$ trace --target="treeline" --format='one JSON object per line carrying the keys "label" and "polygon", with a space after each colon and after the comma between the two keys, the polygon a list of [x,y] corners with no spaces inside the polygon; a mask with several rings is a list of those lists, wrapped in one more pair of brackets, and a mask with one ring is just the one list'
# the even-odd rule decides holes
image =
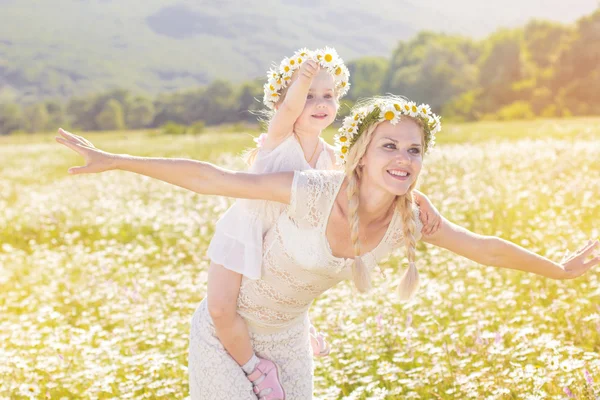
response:
{"label": "treeline", "polygon": [[[445,118],[458,120],[531,118],[536,116],[557,117],[576,115],[600,115],[600,8],[571,25],[535,20],[521,28],[500,30],[480,41],[463,37],[423,31],[409,41],[401,41],[390,58],[366,57],[347,63],[351,73],[351,89],[340,110],[343,115],[359,97],[388,93],[401,94],[419,102],[426,102]],[[160,95],[151,98],[133,94],[125,90],[113,90],[102,94],[73,98],[67,103],[48,101],[32,105],[0,104],[0,134],[16,131],[34,132],[64,126],[84,130],[101,130],[155,128],[169,123],[190,126],[198,126],[257,121],[255,112],[264,108],[261,102],[263,78],[237,85],[220,80],[202,88]]]}

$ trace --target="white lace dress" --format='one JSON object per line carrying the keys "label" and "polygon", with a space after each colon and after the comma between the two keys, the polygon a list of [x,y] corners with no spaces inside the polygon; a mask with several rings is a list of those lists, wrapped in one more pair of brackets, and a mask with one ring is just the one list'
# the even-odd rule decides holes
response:
{"label": "white lace dress", "polygon": [[[281,369],[281,380],[288,400],[307,400],[312,398],[313,386],[313,361],[309,338],[308,309],[315,298],[344,279],[351,279],[351,260],[333,256],[326,238],[326,225],[336,197],[344,178],[343,172],[309,170],[294,173],[291,203],[279,217],[264,239],[261,278],[256,280],[243,277],[237,304],[238,312],[247,322],[253,347],[257,355],[273,360]],[[190,393],[192,400],[223,399],[256,400],[250,383],[237,363],[231,358],[218,339],[204,299],[194,314],[191,324],[189,356],[189,371]],[[371,270],[396,247],[403,245],[401,216],[395,213],[382,240],[374,250],[362,256],[364,262]],[[415,208],[415,217],[417,221],[416,238],[420,237],[421,225]]]}
{"label": "white lace dress", "polygon": [[[239,199],[223,215],[216,224],[215,231],[207,252],[209,258],[214,262],[251,279],[258,279],[260,275],[262,257],[263,237],[275,222],[284,209],[284,205],[274,202]],[[256,173],[265,173],[282,172],[312,169],[305,159],[302,148],[295,135],[291,135],[273,150],[260,150],[248,171]],[[329,170],[335,167],[327,149],[327,145],[321,138],[322,151],[318,156],[315,169]]]}

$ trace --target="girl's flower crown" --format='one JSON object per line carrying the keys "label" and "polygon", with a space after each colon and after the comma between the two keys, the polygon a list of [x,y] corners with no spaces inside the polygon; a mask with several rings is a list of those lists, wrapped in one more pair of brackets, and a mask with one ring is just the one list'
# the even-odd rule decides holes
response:
{"label": "girl's flower crown", "polygon": [[328,70],[334,78],[335,87],[338,99],[345,95],[349,88],[349,71],[337,53],[333,48],[326,47],[326,48],[313,51],[304,48],[297,51],[292,57],[283,59],[278,67],[275,66],[270,69],[267,76],[268,80],[264,87],[264,95],[263,102],[269,109],[273,109],[280,97],[281,91],[289,85],[293,73],[300,68],[301,64],[307,60],[312,60]]}
{"label": "girl's flower crown", "polygon": [[401,115],[407,115],[421,120],[423,124],[423,128],[425,132],[425,152],[435,145],[435,136],[441,129],[441,118],[432,112],[429,105],[423,104],[417,106],[416,103],[400,97],[393,98],[378,98],[371,104],[352,110],[351,114],[344,119],[338,134],[334,138],[336,151],[336,160],[338,165],[345,164],[347,155],[351,147],[358,139],[363,132],[371,126],[376,123],[387,121],[394,125],[401,119]]}

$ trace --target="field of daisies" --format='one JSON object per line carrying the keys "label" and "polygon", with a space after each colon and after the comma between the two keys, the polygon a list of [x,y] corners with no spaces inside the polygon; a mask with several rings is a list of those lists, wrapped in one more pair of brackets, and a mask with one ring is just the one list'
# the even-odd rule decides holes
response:
{"label": "field of daisies", "polygon": [[[80,158],[53,141],[54,133],[0,138],[0,399],[182,399],[187,397],[187,347],[191,315],[206,293],[208,259],[205,253],[217,219],[231,203],[230,199],[202,196],[151,179],[116,171],[99,175],[69,176],[66,168],[82,163]],[[375,289],[367,295],[357,294],[350,283],[342,283],[315,301],[310,313],[316,327],[326,333],[334,349],[329,357],[316,360],[315,396],[324,399],[594,399],[600,396],[600,268],[572,281],[556,281],[519,272],[481,266],[433,246],[420,244],[417,257],[423,283],[416,299],[406,304],[399,303],[395,290],[405,259],[401,251],[383,265],[387,278],[375,276]],[[576,119],[502,123],[448,124],[438,136],[437,149],[426,159],[420,187],[445,217],[479,233],[501,236],[558,261],[566,248],[571,250],[600,235],[600,119]],[[169,137],[145,132],[119,132],[88,135],[96,146],[110,151],[141,155],[188,157],[213,161],[232,168],[244,168],[238,155],[258,132],[212,132],[196,136]]]}

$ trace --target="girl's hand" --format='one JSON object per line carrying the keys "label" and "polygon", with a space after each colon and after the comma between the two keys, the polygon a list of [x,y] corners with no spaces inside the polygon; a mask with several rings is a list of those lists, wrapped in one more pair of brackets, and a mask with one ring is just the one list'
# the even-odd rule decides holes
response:
{"label": "girl's hand", "polygon": [[68,173],[73,174],[97,173],[107,171],[115,168],[115,155],[98,149],[88,140],[80,136],[68,132],[60,128],[57,132],[61,135],[55,137],[56,141],[71,149],[84,157],[85,162],[85,166],[73,167],[69,168]]}
{"label": "girl's hand", "polygon": [[299,74],[298,79],[304,80],[310,82],[318,72],[320,68],[319,64],[312,60],[306,60],[301,66],[299,70]]}
{"label": "girl's hand", "polygon": [[582,275],[592,267],[600,263],[600,256],[596,256],[590,260],[586,262],[588,257],[593,255],[593,251],[598,248],[599,240],[589,240],[587,244],[583,246],[578,250],[572,253],[567,250],[560,263],[562,265],[565,272],[565,279],[572,279]]}
{"label": "girl's hand", "polygon": [[420,211],[420,219],[423,225],[421,233],[424,235],[432,235],[440,228],[442,220],[441,215],[437,209],[433,205],[428,198],[420,193],[415,193],[415,201],[419,207]]}

